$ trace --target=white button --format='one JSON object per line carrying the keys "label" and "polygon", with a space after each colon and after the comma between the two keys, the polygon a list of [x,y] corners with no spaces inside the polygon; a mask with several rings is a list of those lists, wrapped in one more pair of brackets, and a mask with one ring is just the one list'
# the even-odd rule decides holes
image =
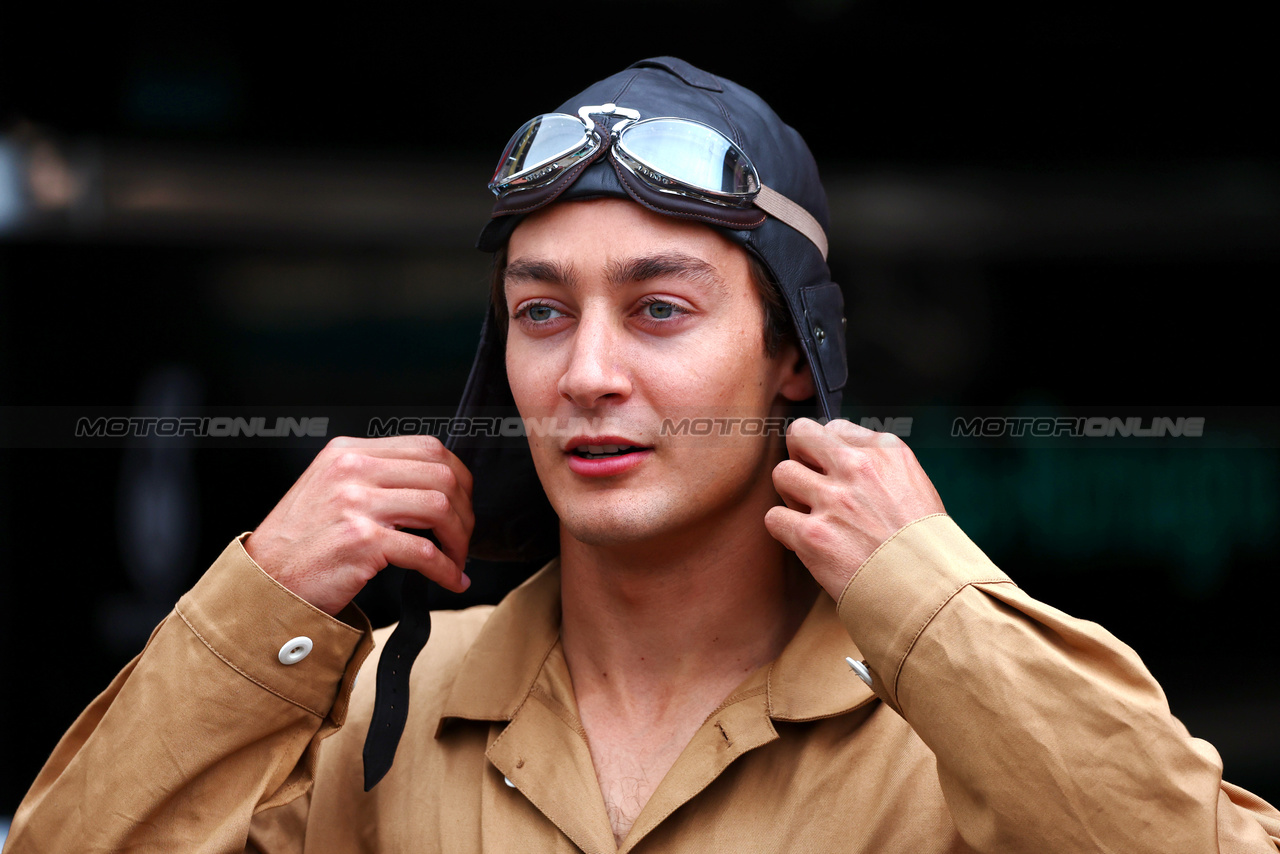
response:
{"label": "white button", "polygon": [[864,662],[856,661],[850,657],[846,657],[845,661],[860,679],[870,687],[872,684],[872,677],[868,668]]}
{"label": "white button", "polygon": [[309,637],[299,636],[288,641],[281,648],[278,655],[279,662],[285,665],[293,665],[305,659],[313,649],[313,642]]}
{"label": "white button", "polygon": [[515,785],[508,777],[504,776],[504,782],[508,787],[515,788]]}

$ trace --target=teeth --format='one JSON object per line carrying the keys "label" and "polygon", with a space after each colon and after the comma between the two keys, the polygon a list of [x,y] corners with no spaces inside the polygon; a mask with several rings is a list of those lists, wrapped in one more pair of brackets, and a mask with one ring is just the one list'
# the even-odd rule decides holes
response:
{"label": "teeth", "polygon": [[577,452],[580,455],[589,458],[601,458],[615,455],[634,450],[637,446],[629,445],[587,445],[578,447]]}

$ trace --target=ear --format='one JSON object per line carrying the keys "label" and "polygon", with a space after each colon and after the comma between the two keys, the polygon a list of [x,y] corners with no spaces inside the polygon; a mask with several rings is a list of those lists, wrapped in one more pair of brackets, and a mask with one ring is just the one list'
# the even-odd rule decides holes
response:
{"label": "ear", "polygon": [[778,356],[779,367],[782,372],[778,393],[787,400],[793,402],[806,400],[815,396],[816,390],[810,366],[801,349],[795,343],[789,342],[784,344]]}

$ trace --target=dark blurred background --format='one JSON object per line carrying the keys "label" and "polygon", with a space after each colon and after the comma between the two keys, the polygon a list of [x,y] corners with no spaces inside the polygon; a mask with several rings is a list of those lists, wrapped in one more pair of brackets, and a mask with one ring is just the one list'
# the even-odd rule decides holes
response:
{"label": "dark blurred background", "polygon": [[[470,247],[490,205],[484,185],[503,144],[519,123],[643,56],[674,54],[754,88],[809,139],[829,186],[833,271],[847,292],[851,375],[845,406],[851,417],[916,416],[915,448],[961,526],[1032,594],[1107,627],[1137,650],[1166,688],[1174,714],[1223,753],[1227,778],[1280,802],[1280,645],[1273,629],[1280,488],[1271,305],[1280,265],[1280,154],[1272,131],[1276,83],[1270,31],[1236,4],[1140,8],[1056,3],[978,11],[969,4],[820,0],[735,5],[683,0],[601,12],[503,3],[283,19],[213,9],[30,11],[0,14],[0,645],[7,652],[0,729],[0,816],[10,815],[58,737],[233,536],[256,525],[303,469],[321,441],[292,438],[155,444],[76,440],[69,427],[79,416],[132,411],[333,418],[333,426],[360,431],[364,412],[448,411],[460,396],[486,300],[487,259]],[[1206,417],[1200,441],[932,442],[925,422],[970,412]],[[497,598],[524,568],[489,568],[466,601]],[[376,622],[396,619],[391,577],[364,597]]]}

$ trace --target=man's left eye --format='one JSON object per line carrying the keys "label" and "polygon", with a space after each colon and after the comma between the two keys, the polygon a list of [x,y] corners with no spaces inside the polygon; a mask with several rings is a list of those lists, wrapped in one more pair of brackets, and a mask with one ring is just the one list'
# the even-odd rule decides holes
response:
{"label": "man's left eye", "polygon": [[659,301],[655,301],[646,305],[646,309],[650,317],[656,319],[669,319],[676,313],[677,309],[673,304]]}

